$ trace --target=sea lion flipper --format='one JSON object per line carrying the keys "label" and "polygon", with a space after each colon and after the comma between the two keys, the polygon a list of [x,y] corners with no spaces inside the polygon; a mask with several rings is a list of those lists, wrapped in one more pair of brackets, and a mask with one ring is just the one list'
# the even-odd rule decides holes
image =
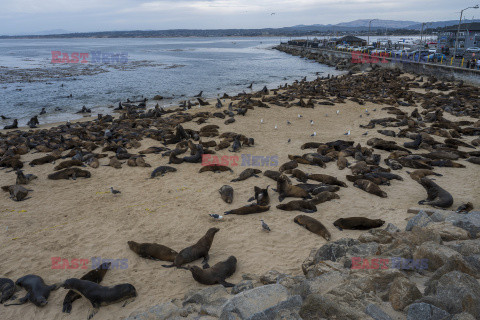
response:
{"label": "sea lion flipper", "polygon": [[62,288],[63,282],[60,282],[55,284],[51,286],[50,287],[50,291],[54,291],[60,288],[61,286]]}
{"label": "sea lion flipper", "polygon": [[122,306],[123,307],[124,307],[135,300],[135,297],[133,297],[133,298],[125,300],[125,301]]}
{"label": "sea lion flipper", "polygon": [[260,177],[256,174],[252,175],[257,178],[258,178]]}
{"label": "sea lion flipper", "polygon": [[176,266],[173,264],[171,265],[161,265],[166,268],[171,268]]}
{"label": "sea lion flipper", "polygon": [[72,308],[72,304],[71,301],[65,301],[64,299],[62,311],[64,313],[71,313]]}
{"label": "sea lion flipper", "polygon": [[312,213],[316,212],[316,210],[302,209],[299,211],[306,213]]}
{"label": "sea lion flipper", "polygon": [[89,320],[94,317],[95,314],[98,313],[99,309],[98,307],[94,307],[87,317],[87,320]]}
{"label": "sea lion flipper", "polygon": [[22,305],[26,303],[29,299],[30,295],[30,293],[26,293],[28,294],[22,298],[21,298],[16,301],[18,303],[15,303],[15,301],[9,304],[4,304],[4,306],[18,305]]}
{"label": "sea lion flipper", "polygon": [[420,205],[421,205],[425,204],[426,200],[422,200],[417,203]]}
{"label": "sea lion flipper", "polygon": [[225,287],[234,287],[235,285],[236,284],[229,283],[223,280],[220,280],[219,283]]}
{"label": "sea lion flipper", "polygon": [[249,202],[256,200],[255,199],[255,197],[251,197],[251,198],[246,201]]}
{"label": "sea lion flipper", "polygon": [[334,226],[341,231],[343,231],[343,228],[342,228],[338,226]]}
{"label": "sea lion flipper", "polygon": [[207,269],[211,267],[209,266],[208,262],[209,258],[208,252],[205,256],[203,261],[202,262],[203,269]]}

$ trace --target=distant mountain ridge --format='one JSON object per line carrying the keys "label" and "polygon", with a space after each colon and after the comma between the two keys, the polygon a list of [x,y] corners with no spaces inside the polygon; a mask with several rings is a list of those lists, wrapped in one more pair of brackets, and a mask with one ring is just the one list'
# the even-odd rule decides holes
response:
{"label": "distant mountain ridge", "polygon": [[[410,21],[406,21],[386,20],[376,19],[371,22],[371,28],[389,28],[398,29],[407,28],[412,25],[418,24],[420,22]],[[345,22],[336,24],[336,26],[353,27],[368,27],[370,19],[361,19],[349,22]]]}

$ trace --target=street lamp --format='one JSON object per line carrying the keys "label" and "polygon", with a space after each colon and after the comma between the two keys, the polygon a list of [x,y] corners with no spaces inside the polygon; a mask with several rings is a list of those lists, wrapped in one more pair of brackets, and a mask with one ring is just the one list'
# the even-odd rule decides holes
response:
{"label": "street lamp", "polygon": [[422,43],[423,33],[425,24],[426,25],[431,24],[431,22],[424,22],[422,23],[421,36],[420,43]]}
{"label": "street lamp", "polygon": [[373,19],[369,21],[369,29],[368,34],[367,38],[368,36],[367,41],[367,48],[369,45],[369,39],[371,24],[372,20],[373,21],[378,19]]}
{"label": "street lamp", "polygon": [[454,50],[453,56],[455,59],[457,47],[458,42],[458,38],[460,30],[460,28],[463,12],[464,11],[471,8],[476,9],[480,8],[478,4],[472,7],[468,7],[462,10],[461,11],[459,23],[456,35],[455,45]]}

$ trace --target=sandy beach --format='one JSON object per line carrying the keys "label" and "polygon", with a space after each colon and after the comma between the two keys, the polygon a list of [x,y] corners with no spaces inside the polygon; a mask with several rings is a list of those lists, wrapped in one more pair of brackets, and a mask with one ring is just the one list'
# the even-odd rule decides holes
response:
{"label": "sandy beach", "polygon": [[[246,166],[232,167],[234,173],[198,173],[201,163],[173,165],[179,171],[154,179],[148,179],[153,169],[168,162],[168,157],[152,154],[145,157],[151,168],[128,167],[125,163],[121,169],[104,166],[95,169],[86,167],[93,174],[90,179],[50,181],[46,176],[54,171],[54,163],[30,167],[27,162],[46,154],[30,152],[20,158],[25,163],[24,171],[39,176],[28,186],[32,198],[19,202],[11,201],[5,191],[0,193],[1,248],[0,275],[14,280],[27,274],[39,274],[49,285],[73,277],[80,277],[89,270],[75,269],[52,269],[52,256],[67,259],[90,259],[97,256],[106,259],[128,259],[128,268],[108,271],[102,285],[130,283],[137,289],[138,297],[124,308],[119,304],[102,307],[94,319],[118,319],[159,303],[182,297],[190,291],[205,287],[194,280],[189,271],[163,268],[164,262],[142,259],[128,248],[127,241],[159,243],[178,251],[196,242],[211,227],[219,227],[210,252],[210,265],[234,255],[238,260],[237,271],[228,281],[237,284],[245,273],[260,275],[270,270],[291,274],[302,274],[301,265],[312,250],[325,244],[326,240],[293,223],[293,218],[301,213],[297,211],[283,211],[275,208],[279,203],[278,194],[270,190],[271,209],[264,213],[242,216],[228,215],[218,222],[209,217],[210,213],[221,214],[225,211],[243,206],[253,194],[253,186],[276,188],[276,182],[262,175],[238,182],[231,182]],[[279,165],[289,160],[288,155],[301,155],[311,151],[299,149],[306,142],[327,142],[339,139],[354,141],[364,146],[371,137],[381,137],[402,144],[410,139],[386,137],[376,132],[377,128],[370,130],[358,128],[372,119],[393,116],[382,109],[385,105],[367,103],[363,106],[348,100],[333,106],[315,105],[314,109],[297,107],[285,108],[274,106],[249,110],[245,116],[235,116],[236,122],[226,126],[223,119],[210,117],[205,124],[197,124],[192,121],[182,124],[185,129],[197,130],[207,124],[220,125],[219,132],[236,132],[255,139],[255,146],[242,148],[236,155],[278,156]],[[383,220],[404,229],[407,219],[413,217],[406,211],[427,197],[424,188],[408,176],[406,168],[396,171],[404,180],[393,180],[390,186],[381,186],[389,197],[380,198],[356,188],[344,177],[352,172],[348,169],[340,171],[333,161],[324,168],[300,164],[299,168],[308,173],[322,173],[332,175],[347,183],[348,187],[339,189],[339,199],[320,204],[312,215],[324,224],[332,234],[332,240],[346,237],[357,238],[363,231],[348,230],[340,231],[331,224],[340,217],[359,216]],[[454,199],[453,209],[470,200],[475,208],[480,207],[480,171],[477,165],[459,159],[467,168],[434,168],[436,172],[444,175],[434,180],[449,191]],[[75,300],[71,314],[62,313],[62,302],[67,290],[61,288],[51,293],[47,307],[39,308],[30,303],[20,306],[0,306],[2,319],[86,319],[90,305],[85,299]],[[235,189],[233,204],[223,202],[217,190],[226,183]],[[14,184],[16,174],[0,171],[0,186]],[[139,148],[127,150],[134,154],[151,146],[162,146],[159,141],[143,139]],[[202,111],[217,112],[213,102],[211,106],[195,107],[185,112],[192,113]],[[262,231],[259,219],[264,219],[273,230],[269,233]],[[444,113],[446,119],[479,121],[469,117],[457,117]],[[390,153],[386,151],[374,150],[382,156],[381,166],[387,167],[383,161]],[[235,154],[225,149],[217,152],[218,156]],[[119,195],[110,194],[109,187],[122,191]],[[468,143],[476,137],[464,136],[463,141]],[[278,167],[260,167],[261,171],[278,169]],[[413,107],[397,107],[409,113]],[[218,136],[201,141],[220,141]],[[108,164],[108,158],[102,158],[99,163]],[[411,89],[424,94],[425,89]],[[436,141],[444,141],[441,137],[435,136]],[[473,151],[460,146],[461,151]],[[366,107],[371,116],[365,116]],[[352,134],[344,136],[349,129]]]}

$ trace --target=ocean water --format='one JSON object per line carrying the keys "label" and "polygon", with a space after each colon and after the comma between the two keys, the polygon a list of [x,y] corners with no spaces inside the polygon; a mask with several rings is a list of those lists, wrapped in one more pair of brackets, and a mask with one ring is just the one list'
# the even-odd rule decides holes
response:
{"label": "ocean water", "polygon": [[[111,113],[111,106],[127,99],[133,100],[145,97],[149,99],[160,94],[168,99],[158,101],[161,106],[168,106],[189,98],[203,90],[206,97],[213,98],[224,93],[235,94],[251,90],[246,87],[253,81],[253,91],[259,90],[265,85],[270,88],[302,78],[313,79],[318,75],[341,74],[333,68],[273,50],[273,46],[287,38],[178,38],[156,39],[130,38],[126,39],[20,39],[0,40],[0,115],[18,119],[21,126],[25,125],[29,118],[39,113],[42,107],[46,108],[48,114],[39,116],[40,124],[77,119],[83,117],[75,113],[84,106],[91,108],[93,113]],[[52,63],[52,50],[69,53],[90,53],[98,51],[104,53],[127,53],[127,63]],[[0,120],[0,126],[11,124],[11,120]]]}

